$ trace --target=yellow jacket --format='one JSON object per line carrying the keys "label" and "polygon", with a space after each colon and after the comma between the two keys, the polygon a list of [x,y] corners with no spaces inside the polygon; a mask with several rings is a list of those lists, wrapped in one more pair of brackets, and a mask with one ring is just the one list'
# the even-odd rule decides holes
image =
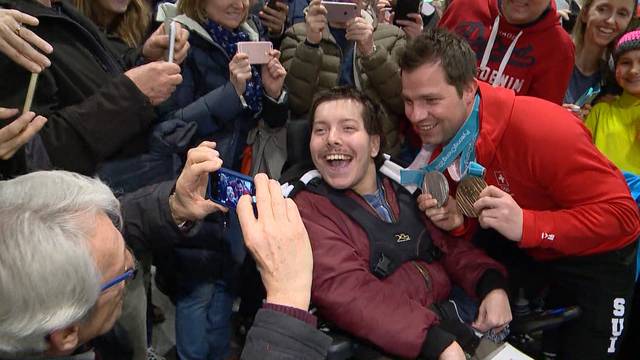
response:
{"label": "yellow jacket", "polygon": [[598,103],[590,112],[586,120],[586,125],[592,133],[593,141],[597,148],[619,168],[640,175],[640,98],[624,92],[619,98],[610,103]]}

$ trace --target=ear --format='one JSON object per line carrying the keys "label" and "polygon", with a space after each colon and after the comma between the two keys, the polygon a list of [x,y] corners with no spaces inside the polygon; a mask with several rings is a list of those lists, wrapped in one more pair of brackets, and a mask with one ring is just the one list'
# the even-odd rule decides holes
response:
{"label": "ear", "polygon": [[471,106],[473,104],[475,97],[475,95],[478,89],[478,84],[476,79],[474,78],[473,80],[464,87],[462,96],[464,101],[467,106]]}
{"label": "ear", "polygon": [[49,339],[49,349],[48,353],[55,354],[68,354],[74,351],[78,347],[79,343],[79,327],[76,325],[71,325],[67,327],[59,330],[55,330],[50,334]]}
{"label": "ear", "polygon": [[380,151],[380,136],[378,135],[374,135],[370,137],[371,154],[370,154],[372,158],[376,157]]}

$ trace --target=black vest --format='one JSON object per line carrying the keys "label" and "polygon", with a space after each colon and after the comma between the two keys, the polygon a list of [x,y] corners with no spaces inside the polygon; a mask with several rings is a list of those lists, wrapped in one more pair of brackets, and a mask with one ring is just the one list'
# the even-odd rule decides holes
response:
{"label": "black vest", "polygon": [[370,256],[369,263],[371,272],[380,279],[385,278],[394,272],[399,266],[408,261],[415,260],[420,260],[430,263],[439,259],[442,255],[441,249],[434,245],[422,219],[424,215],[417,206],[415,197],[402,187],[392,182],[399,206],[399,214],[397,223],[387,223],[353,199],[346,195],[345,192],[330,188],[319,177],[310,181],[305,188],[312,192],[327,197],[333,205],[345,213],[367,233],[370,247]]}

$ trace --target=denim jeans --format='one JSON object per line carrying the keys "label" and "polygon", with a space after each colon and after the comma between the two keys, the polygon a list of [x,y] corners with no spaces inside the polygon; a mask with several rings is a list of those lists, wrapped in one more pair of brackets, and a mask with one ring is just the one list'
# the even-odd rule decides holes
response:
{"label": "denim jeans", "polygon": [[228,356],[231,331],[231,316],[234,297],[231,292],[229,279],[218,279],[209,281],[200,280],[181,284],[176,303],[176,343],[179,360],[223,360]]}

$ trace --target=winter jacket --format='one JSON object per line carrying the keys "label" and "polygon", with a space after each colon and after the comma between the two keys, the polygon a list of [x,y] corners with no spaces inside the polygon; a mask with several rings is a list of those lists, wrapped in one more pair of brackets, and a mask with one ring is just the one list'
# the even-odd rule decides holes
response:
{"label": "winter jacket", "polygon": [[592,134],[594,144],[602,153],[622,170],[640,175],[640,99],[624,91],[619,98],[609,103],[601,102],[594,106],[586,119],[585,124]]}
{"label": "winter jacket", "polygon": [[[399,52],[404,48],[406,40],[403,30],[390,24],[375,23],[371,16],[363,10],[363,16],[374,24],[373,38],[376,50],[370,56],[362,56],[355,50],[354,75],[357,87],[362,90],[375,101],[383,103],[389,115],[382,125],[386,142],[384,152],[395,155],[399,151],[400,143],[398,124],[405,119],[403,101],[401,97],[401,86],[400,71],[396,60]],[[338,84],[342,52],[327,26],[324,30],[320,44],[316,47],[306,43],[306,24],[301,22],[288,29],[281,44],[281,60],[287,71],[286,84],[290,92],[290,106],[294,116],[301,117],[309,111],[314,96],[321,91],[332,88]]]}
{"label": "winter jacket", "polygon": [[547,260],[567,256],[596,254],[624,247],[637,239],[640,234],[640,220],[637,207],[630,194],[622,174],[592,143],[589,131],[577,118],[561,107],[535,98],[515,96],[512,91],[479,83],[480,100],[480,131],[476,146],[477,161],[486,168],[485,180],[490,185],[494,185],[511,194],[523,211],[522,240],[517,244],[539,260]]}
{"label": "winter jacket", "polygon": [[[239,169],[241,153],[246,144],[248,132],[258,125],[258,120],[248,108],[244,108],[229,78],[229,63],[234,54],[227,54],[223,48],[213,41],[205,29],[194,21],[184,16],[178,16],[175,21],[181,22],[191,30],[189,40],[191,47],[188,55],[182,66],[183,81],[171,97],[167,106],[171,112],[166,118],[182,120],[187,123],[194,122],[199,125],[193,143],[198,143],[202,140],[214,140],[217,144],[217,149],[225,163],[225,167]],[[269,126],[276,127],[284,125],[288,116],[286,96],[281,102],[274,101],[264,94],[263,99],[263,109],[260,116]],[[246,23],[241,24],[240,29],[248,34],[253,42],[265,38],[265,32],[260,23],[254,16],[250,16]]]}
{"label": "winter jacket", "polygon": [[[551,5],[541,17],[533,23],[523,27],[508,24],[499,11],[499,0],[455,0],[449,5],[438,25],[454,31],[467,40],[476,54],[479,68],[477,78],[482,81],[512,89],[519,95],[525,95],[537,97],[561,104],[569,83],[574,63],[574,45],[566,31],[562,28],[556,13],[555,1],[551,1]],[[497,35],[491,50],[487,46],[494,23],[499,18]],[[499,68],[502,61],[508,61],[503,72],[499,77]],[[508,49],[515,40],[516,45],[511,54]],[[485,67],[482,61],[485,55],[489,56]]]}
{"label": "winter jacket", "polygon": [[[15,9],[39,18],[39,26],[30,29],[53,46],[54,51],[49,57],[53,64],[39,75],[32,111],[47,117],[48,121],[39,134],[54,167],[91,175],[98,164],[117,155],[129,155],[144,150],[144,141],[135,141],[147,131],[155,116],[153,108],[147,98],[124,73],[124,66],[117,61],[118,57],[109,50],[105,37],[90,20],[77,12],[67,1],[55,2],[52,8],[46,7],[33,0],[0,0],[0,7]],[[0,53],[0,68],[2,75],[0,86],[0,106],[22,108],[31,74]],[[11,161],[2,163],[2,168],[9,168],[10,175],[26,171],[24,150],[21,150]]]}
{"label": "winter jacket", "polygon": [[[423,216],[424,224],[434,243],[444,254],[440,260],[429,263],[422,261],[407,261],[385,279],[379,279],[371,273],[369,265],[370,249],[368,236],[364,229],[338,208],[325,196],[303,190],[294,197],[312,244],[314,263],[312,290],[312,302],[317,306],[320,316],[334,323],[341,329],[372,343],[386,352],[403,357],[416,358],[430,342],[438,342],[450,335],[438,326],[439,318],[430,308],[432,304],[448,299],[452,284],[458,285],[469,295],[482,299],[494,286],[485,275],[495,270],[504,271],[500,265],[464,239],[450,237],[438,229]],[[395,191],[388,178],[383,179],[386,199],[392,210],[394,219],[400,215]],[[375,213],[362,197],[350,190],[345,193],[361,204],[363,208]]]}

